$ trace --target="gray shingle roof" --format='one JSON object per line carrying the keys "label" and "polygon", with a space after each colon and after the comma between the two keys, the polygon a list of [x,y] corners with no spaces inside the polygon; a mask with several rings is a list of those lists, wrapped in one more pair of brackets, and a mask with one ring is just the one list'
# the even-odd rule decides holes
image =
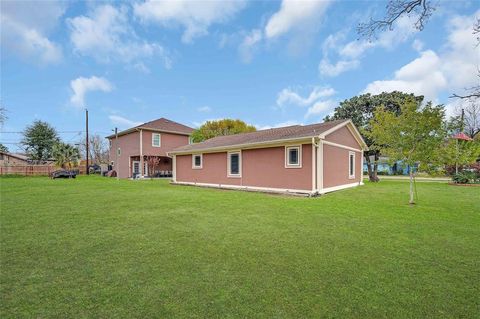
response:
{"label": "gray shingle roof", "polygon": [[[182,134],[189,135],[193,132],[193,128],[187,126],[173,121],[165,118],[161,118],[156,120],[155,120],[141,124],[132,128],[119,132],[118,135],[124,135],[134,131],[137,129],[150,129],[160,131],[170,132]],[[112,138],[116,136],[113,134],[106,137],[107,138]]]}
{"label": "gray shingle roof", "polygon": [[171,153],[182,152],[192,152],[225,147],[231,147],[249,144],[272,142],[280,140],[303,138],[307,138],[317,136],[341,123],[348,121],[349,120],[337,120],[335,121],[327,122],[301,126],[303,125],[296,125],[284,127],[261,130],[255,132],[236,134],[237,135],[220,136],[212,138],[203,142],[187,145],[174,149]]}

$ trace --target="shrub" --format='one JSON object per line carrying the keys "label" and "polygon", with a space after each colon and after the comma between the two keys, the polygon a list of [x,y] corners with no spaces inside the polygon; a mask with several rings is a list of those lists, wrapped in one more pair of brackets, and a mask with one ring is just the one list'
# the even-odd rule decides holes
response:
{"label": "shrub", "polygon": [[465,184],[470,183],[474,183],[478,182],[478,178],[475,172],[471,171],[463,171],[459,173],[454,175],[453,174],[452,180],[456,183],[460,183]]}

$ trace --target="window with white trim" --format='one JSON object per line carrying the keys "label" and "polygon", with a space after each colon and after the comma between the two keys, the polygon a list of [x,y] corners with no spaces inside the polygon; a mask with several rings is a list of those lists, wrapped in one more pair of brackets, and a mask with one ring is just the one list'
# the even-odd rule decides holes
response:
{"label": "window with white trim", "polygon": [[288,168],[301,168],[302,164],[301,163],[302,159],[301,152],[302,149],[300,145],[296,145],[298,146],[286,146],[285,149],[285,167]]}
{"label": "window with white trim", "polygon": [[192,157],[192,168],[195,169],[201,169],[203,166],[203,158],[202,154],[193,154]]}
{"label": "window with white trim", "polygon": [[119,146],[117,149],[117,155],[120,156],[121,154],[121,149]]}
{"label": "window with white trim", "polygon": [[188,138],[188,144],[193,144],[193,138],[194,137],[190,136]]}
{"label": "window with white trim", "polygon": [[241,152],[239,151],[237,152],[229,152],[228,155],[228,170],[227,172],[229,177],[241,177]]}
{"label": "window with white trim", "polygon": [[159,133],[152,133],[152,146],[155,147],[160,147],[161,145],[161,134]]}
{"label": "window with white trim", "polygon": [[355,177],[355,152],[350,151],[349,154],[349,179],[354,179]]}

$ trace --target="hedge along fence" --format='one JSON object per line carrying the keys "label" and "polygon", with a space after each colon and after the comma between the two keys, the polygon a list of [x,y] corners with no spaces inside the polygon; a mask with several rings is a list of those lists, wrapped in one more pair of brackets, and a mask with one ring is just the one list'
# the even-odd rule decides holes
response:
{"label": "hedge along fence", "polygon": [[[15,165],[17,166],[0,166],[0,175],[12,175],[35,176],[49,176],[52,172],[62,168],[52,165],[27,165],[21,166]],[[85,167],[80,166],[72,169],[79,170],[80,175],[85,173]]]}

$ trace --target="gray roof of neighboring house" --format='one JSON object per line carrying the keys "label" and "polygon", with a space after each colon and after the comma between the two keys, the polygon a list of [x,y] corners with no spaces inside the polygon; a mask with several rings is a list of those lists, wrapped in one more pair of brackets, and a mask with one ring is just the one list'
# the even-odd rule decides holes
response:
{"label": "gray roof of neighboring house", "polygon": [[[126,130],[117,133],[119,136],[127,134],[138,130],[139,129],[153,130],[163,132],[167,132],[185,135],[189,135],[193,132],[193,128],[187,126],[173,121],[165,118],[161,118],[159,119],[147,122]],[[115,137],[115,134],[111,134],[105,138],[111,138]]]}
{"label": "gray roof of neighboring house", "polygon": [[314,124],[302,126],[303,125],[297,125],[256,131],[254,132],[231,135],[214,137],[203,142],[187,145],[175,149],[170,153],[185,152],[191,152],[227,147],[231,147],[249,144],[263,143],[294,139],[315,137],[340,124],[350,120],[337,120],[328,122]]}
{"label": "gray roof of neighboring house", "polygon": [[0,151],[0,153],[6,155],[17,158],[18,159],[27,161],[28,160],[28,156],[24,154],[16,153],[12,153],[4,152]]}

